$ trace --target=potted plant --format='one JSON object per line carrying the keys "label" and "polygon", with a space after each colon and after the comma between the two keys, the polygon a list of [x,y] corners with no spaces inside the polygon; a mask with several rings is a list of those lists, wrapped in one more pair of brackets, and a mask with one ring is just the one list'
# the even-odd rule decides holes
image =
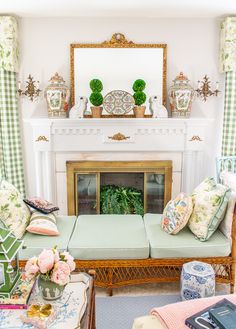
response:
{"label": "potted plant", "polygon": [[129,187],[112,185],[106,185],[101,187],[100,198],[100,204],[101,214],[138,214],[143,216],[144,212],[143,199],[143,192],[133,187]]}
{"label": "potted plant", "polygon": [[145,81],[141,79],[138,79],[134,82],[133,87],[134,95],[133,95],[135,102],[134,113],[136,118],[143,118],[145,112],[146,106],[142,105],[145,103],[146,99],[146,94],[142,91],[144,90],[146,85]]}
{"label": "potted plant", "polygon": [[93,106],[91,106],[92,117],[96,118],[100,118],[102,113],[102,106],[101,106],[103,103],[103,97],[101,93],[102,89],[103,91],[103,86],[102,82],[98,79],[92,79],[90,82],[90,87],[92,91],[92,92],[89,98],[90,101]]}
{"label": "potted plant", "polygon": [[39,276],[38,281],[38,287],[42,294],[44,299],[49,300],[54,300],[60,298],[64,290],[65,286],[69,283],[70,279],[70,273],[75,270],[75,265],[74,258],[66,251],[59,253],[56,247],[42,251],[38,257],[34,256],[28,260],[25,266],[25,278],[31,280],[34,276]]}

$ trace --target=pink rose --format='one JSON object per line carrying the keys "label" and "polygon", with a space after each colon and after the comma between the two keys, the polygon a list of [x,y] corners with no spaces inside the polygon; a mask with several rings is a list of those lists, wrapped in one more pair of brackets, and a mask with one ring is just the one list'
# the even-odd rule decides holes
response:
{"label": "pink rose", "polygon": [[65,262],[64,261],[60,261],[55,264],[52,274],[51,278],[51,282],[52,281],[60,285],[64,285],[68,283],[69,283],[70,279],[70,269],[69,265]]}
{"label": "pink rose", "polygon": [[69,265],[70,269],[71,272],[75,270],[75,266],[74,257],[73,257],[68,253],[70,252],[64,251],[65,252],[61,253],[61,256],[64,256],[64,261],[65,259],[68,265]]}
{"label": "pink rose", "polygon": [[60,259],[59,253],[57,249],[53,249],[54,257],[54,261],[55,263],[59,261]]}
{"label": "pink rose", "polygon": [[36,258],[38,257],[32,257],[32,258],[28,260],[25,266],[25,275],[26,279],[27,279],[31,280],[37,273],[38,275],[39,269],[39,268],[37,264],[38,259]]}
{"label": "pink rose", "polygon": [[41,273],[44,274],[53,268],[54,264],[54,255],[53,251],[49,249],[50,250],[43,250],[41,254],[39,255],[38,260],[38,265]]}
{"label": "pink rose", "polygon": [[76,266],[74,261],[72,260],[68,260],[67,263],[69,265],[71,273],[73,271],[74,271]]}
{"label": "pink rose", "polygon": [[25,271],[27,271],[33,266],[37,266],[37,262],[38,260],[36,256],[35,256],[31,258],[26,262],[25,269]]}

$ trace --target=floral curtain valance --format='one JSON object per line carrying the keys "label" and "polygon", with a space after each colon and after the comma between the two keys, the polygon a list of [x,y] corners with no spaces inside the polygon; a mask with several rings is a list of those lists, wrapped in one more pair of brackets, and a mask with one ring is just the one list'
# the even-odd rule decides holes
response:
{"label": "floral curtain valance", "polygon": [[0,69],[5,69],[3,70],[14,72],[18,72],[19,62],[19,56],[18,33],[18,26],[16,18],[15,18],[11,16],[0,16]]}
{"label": "floral curtain valance", "polygon": [[223,73],[223,72],[236,71],[236,17],[227,17],[221,24],[221,32],[220,53],[220,72]]}

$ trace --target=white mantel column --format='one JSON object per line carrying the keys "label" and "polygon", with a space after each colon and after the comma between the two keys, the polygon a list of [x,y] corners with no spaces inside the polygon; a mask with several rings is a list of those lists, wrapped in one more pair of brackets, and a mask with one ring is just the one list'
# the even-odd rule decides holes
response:
{"label": "white mantel column", "polygon": [[53,163],[54,155],[52,149],[51,121],[43,125],[37,124],[34,125],[33,134],[34,144],[33,142],[34,148],[35,167],[36,181],[36,192],[38,197],[41,197],[51,202],[55,202],[55,184],[54,161]]}

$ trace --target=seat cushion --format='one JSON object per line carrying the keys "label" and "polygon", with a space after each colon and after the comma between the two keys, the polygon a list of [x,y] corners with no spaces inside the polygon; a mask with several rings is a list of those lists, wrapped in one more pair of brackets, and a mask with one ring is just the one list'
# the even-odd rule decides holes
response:
{"label": "seat cushion", "polygon": [[23,247],[19,253],[19,258],[22,260],[26,260],[36,255],[36,256],[44,249],[53,248],[51,247],[57,246],[58,250],[67,250],[68,248],[69,241],[73,232],[76,220],[76,216],[58,216],[56,220],[57,222],[57,226],[60,236],[45,236],[33,234],[28,232],[24,234],[23,241],[24,239]]}
{"label": "seat cushion", "polygon": [[230,253],[230,241],[218,230],[214,233],[208,241],[202,242],[195,238],[195,237],[187,226],[176,235],[167,235],[165,231],[161,227],[161,221],[162,215],[158,214],[145,214],[144,221],[146,229],[147,237],[149,241],[150,245],[150,254],[151,258],[171,258],[192,257],[195,255],[198,257],[207,257],[228,256]]}
{"label": "seat cushion", "polygon": [[69,244],[69,251],[74,258],[83,260],[116,259],[144,259],[149,257],[149,244],[147,238],[142,217],[138,215],[80,215],[78,219],[76,226]]}

